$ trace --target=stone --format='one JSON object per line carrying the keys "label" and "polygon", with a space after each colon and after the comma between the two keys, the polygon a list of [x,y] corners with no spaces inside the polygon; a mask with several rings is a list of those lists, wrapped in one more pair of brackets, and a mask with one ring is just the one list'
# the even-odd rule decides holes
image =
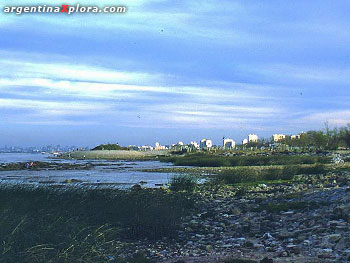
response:
{"label": "stone", "polygon": [[339,218],[343,219],[349,223],[350,223],[350,206],[348,205],[341,205],[343,206],[339,206],[333,209],[335,210],[333,211],[335,216]]}
{"label": "stone", "polygon": [[142,189],[141,185],[137,184],[133,185],[131,188],[131,190],[136,191],[138,191]]}
{"label": "stone", "polygon": [[270,259],[266,257],[264,258],[261,260],[260,259],[260,263],[273,263],[273,259]]}
{"label": "stone", "polygon": [[339,241],[340,240],[342,236],[339,234],[333,234],[326,236],[327,237],[329,241],[334,242],[334,243]]}

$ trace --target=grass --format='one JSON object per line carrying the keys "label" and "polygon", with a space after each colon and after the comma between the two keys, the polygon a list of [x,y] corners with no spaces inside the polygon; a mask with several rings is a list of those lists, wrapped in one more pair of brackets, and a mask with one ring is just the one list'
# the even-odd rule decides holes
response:
{"label": "grass", "polygon": [[208,153],[192,153],[181,156],[160,157],[160,160],[166,162],[171,162],[175,165],[180,166],[186,166],[209,167],[224,167],[247,166],[256,166],[279,165],[285,165],[308,164],[314,164],[318,163],[323,164],[330,163],[331,159],[329,157],[315,156],[300,156],[281,155],[259,156],[258,155],[252,156],[221,156]]}
{"label": "grass", "polygon": [[215,182],[227,184],[252,183],[257,182],[261,183],[265,182],[280,180],[284,181],[288,181],[293,180],[294,176],[300,174],[321,174],[326,172],[326,167],[322,164],[317,164],[310,167],[302,167],[298,165],[292,165],[280,167],[272,167],[261,169],[250,167],[240,167],[236,169],[227,170],[223,170],[216,175],[213,176]]}
{"label": "grass", "polygon": [[145,151],[125,150],[95,150],[91,151],[82,151],[68,152],[63,154],[61,158],[85,159],[110,160],[154,160],[158,158],[158,155],[164,155],[169,153],[166,150],[162,151]]}
{"label": "grass", "polygon": [[176,192],[180,191],[184,191],[193,192],[197,184],[197,180],[196,177],[189,175],[176,175],[172,177],[170,181],[170,185],[169,189]]}
{"label": "grass", "polygon": [[278,213],[283,211],[294,210],[302,210],[310,207],[310,208],[314,209],[328,204],[325,202],[319,203],[315,202],[295,201],[292,202],[270,203],[269,204],[261,205],[256,209],[253,211],[260,212],[264,210],[265,210],[269,213]]}
{"label": "grass", "polygon": [[194,202],[189,194],[163,191],[159,190],[146,190],[132,191],[88,189],[57,189],[17,186],[0,186],[0,262],[21,262],[111,262],[110,258],[118,255],[126,241],[139,240],[140,238],[157,239],[165,237],[176,237],[176,231],[179,225],[181,217],[189,214],[194,208]]}

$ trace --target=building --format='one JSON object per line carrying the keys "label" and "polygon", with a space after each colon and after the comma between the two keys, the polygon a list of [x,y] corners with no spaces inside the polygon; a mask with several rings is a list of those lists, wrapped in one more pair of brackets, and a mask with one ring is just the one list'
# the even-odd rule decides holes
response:
{"label": "building", "polygon": [[227,138],[224,138],[223,141],[223,147],[226,149],[230,149],[235,148],[235,141],[231,139]]}
{"label": "building", "polygon": [[154,149],[152,146],[146,145],[142,145],[140,148],[141,151],[150,151]]}
{"label": "building", "polygon": [[276,142],[282,141],[282,140],[286,139],[286,135],[282,134],[274,134],[273,137],[273,141]]}
{"label": "building", "polygon": [[160,151],[158,150],[163,150],[167,149],[167,147],[162,145],[158,142],[157,143],[156,141],[154,150]]}
{"label": "building", "polygon": [[190,146],[194,148],[199,149],[200,147],[198,143],[199,142],[193,141],[191,141],[190,144]]}
{"label": "building", "polygon": [[257,143],[258,141],[258,136],[255,134],[249,134],[248,137],[248,142],[250,143],[252,142]]}
{"label": "building", "polygon": [[243,139],[242,143],[243,145],[248,144],[248,139]]}
{"label": "building", "polygon": [[200,142],[200,148],[203,149],[209,149],[213,146],[212,144],[212,140],[206,139],[202,139]]}

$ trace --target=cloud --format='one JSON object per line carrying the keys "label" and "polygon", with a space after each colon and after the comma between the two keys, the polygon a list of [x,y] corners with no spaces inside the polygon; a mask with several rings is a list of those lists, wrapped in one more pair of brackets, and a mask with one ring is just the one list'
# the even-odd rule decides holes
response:
{"label": "cloud", "polygon": [[46,101],[38,100],[18,99],[4,98],[0,98],[0,109],[18,109],[31,110],[29,111],[40,113],[41,116],[45,116],[49,115],[53,116],[62,115],[86,115],[95,114],[98,112],[102,113],[110,109],[110,106],[99,103],[94,103],[68,102]]}
{"label": "cloud", "polygon": [[243,65],[239,66],[240,70],[246,72],[250,72],[259,76],[263,76],[268,77],[273,79],[281,79],[291,81],[301,81],[305,83],[321,83],[346,84],[350,84],[350,68],[339,68],[314,65],[310,65],[280,64],[273,64],[267,63],[265,64]]}
{"label": "cloud", "polygon": [[[163,74],[157,73],[119,71],[87,64],[80,64],[70,65],[60,62],[45,63],[31,59],[27,60],[8,59],[0,62],[0,66],[2,77],[0,81],[0,90],[5,98],[0,99],[0,109],[19,109],[23,111],[22,124],[34,123],[51,125],[56,121],[65,125],[71,124],[75,122],[82,123],[79,119],[72,120],[66,118],[88,116],[88,120],[83,123],[105,123],[117,119],[119,125],[129,126],[160,127],[175,125],[182,127],[189,126],[199,128],[203,126],[209,128],[230,126],[234,123],[249,123],[275,116],[281,109],[276,104],[272,107],[262,105],[274,98],[270,96],[262,95],[260,86],[241,83],[210,82],[205,85],[176,85],[171,78],[167,79]],[[22,121],[17,113],[14,118],[7,118],[7,122],[18,123]],[[150,85],[154,82],[163,82],[164,85]],[[135,118],[141,114],[143,119]],[[7,116],[11,116],[11,112],[7,112]],[[28,118],[36,120],[28,122]],[[159,122],[154,122],[155,118]]]}
{"label": "cloud", "polygon": [[0,63],[0,68],[2,77],[19,78],[27,78],[34,77],[38,79],[43,78],[47,78],[63,80],[87,81],[91,81],[107,83],[111,82],[126,83],[137,83],[137,82],[145,84],[161,79],[160,75],[144,73],[120,71],[88,65],[77,64],[49,63],[32,62],[11,60],[2,60]]}
{"label": "cloud", "polygon": [[326,111],[314,113],[309,114],[302,118],[301,118],[300,122],[309,123],[313,123],[311,124],[318,125],[323,124],[327,122],[329,125],[334,126],[344,126],[350,123],[350,110],[328,110],[330,111]]}

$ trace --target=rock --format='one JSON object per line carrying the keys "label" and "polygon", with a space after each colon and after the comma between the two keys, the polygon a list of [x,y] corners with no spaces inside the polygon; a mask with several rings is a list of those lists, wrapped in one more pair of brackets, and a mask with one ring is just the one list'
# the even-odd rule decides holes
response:
{"label": "rock", "polygon": [[142,189],[141,185],[137,184],[133,185],[131,188],[131,190],[136,191],[138,191]]}
{"label": "rock", "polygon": [[260,260],[260,263],[273,263],[273,259],[270,259],[266,257],[264,259]]}
{"label": "rock", "polygon": [[328,238],[329,241],[334,242],[334,243],[339,241],[340,240],[342,236],[339,234],[332,234],[325,237]]}
{"label": "rock", "polygon": [[349,223],[350,223],[350,206],[348,205],[341,205],[343,206],[339,206],[333,209],[335,210],[333,211],[335,216],[339,218],[343,219]]}
{"label": "rock", "polygon": [[263,239],[267,240],[271,240],[274,239],[272,235],[270,233],[266,233],[263,235]]}

